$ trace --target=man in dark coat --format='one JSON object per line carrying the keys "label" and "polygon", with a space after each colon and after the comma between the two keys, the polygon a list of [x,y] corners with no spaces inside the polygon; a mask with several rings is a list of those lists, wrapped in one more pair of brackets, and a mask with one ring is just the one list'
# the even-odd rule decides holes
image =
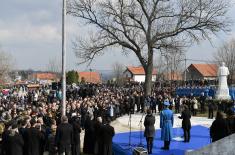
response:
{"label": "man in dark coat", "polygon": [[182,112],[181,116],[179,116],[180,119],[184,119],[182,121],[182,126],[184,133],[184,142],[189,142],[190,140],[190,136],[191,138],[190,134],[191,124],[191,120],[190,122],[191,115],[187,105],[184,105],[184,108]]}
{"label": "man in dark coat", "polygon": [[23,137],[18,133],[17,124],[13,124],[15,125],[12,125],[12,128],[6,136],[7,137],[3,139],[3,146],[5,146],[4,150],[3,151],[3,155],[23,155],[23,148],[24,144]]}
{"label": "man in dark coat", "polygon": [[99,155],[112,155],[112,139],[115,134],[114,128],[108,124],[112,121],[109,119],[107,120],[107,124],[103,125],[102,126],[100,130],[100,133],[102,137],[101,144],[101,146],[99,148]]}
{"label": "man in dark coat", "polygon": [[223,113],[219,111],[218,110],[216,118],[212,124],[210,128],[210,135],[212,139],[212,142],[214,142],[223,138],[229,135],[229,127],[227,121],[226,121]]}
{"label": "man in dark coat", "polygon": [[41,148],[43,140],[44,142],[45,137],[43,137],[43,135],[40,131],[40,125],[39,127],[35,119],[33,119],[29,122],[31,123],[31,128],[27,129],[25,132],[25,140],[24,138],[25,142],[26,154],[29,155],[40,155],[41,151],[42,152]]}
{"label": "man in dark coat", "polygon": [[64,154],[67,155],[71,155],[71,147],[73,143],[73,129],[72,124],[71,126],[68,122],[68,118],[66,116],[62,116],[61,120],[61,124],[58,127],[56,131],[56,144],[58,148],[59,155],[62,154],[60,155]]}
{"label": "man in dark coat", "polygon": [[101,116],[100,118],[99,116],[96,121],[94,123],[94,130],[95,142],[95,146],[94,153],[95,155],[99,155],[99,148],[102,147],[101,144],[103,138],[101,134],[102,120]]}
{"label": "man in dark coat", "polygon": [[84,126],[85,130],[84,141],[83,153],[88,154],[94,154],[94,148],[95,144],[94,137],[94,124],[93,120],[92,120],[90,115],[87,115],[86,118]]}
{"label": "man in dark coat", "polygon": [[209,99],[208,108],[208,117],[209,119],[213,119],[214,115],[213,117],[214,111],[214,107],[213,100],[211,99]]}
{"label": "man in dark coat", "polygon": [[71,119],[73,119],[73,125],[72,123],[73,127],[73,139],[74,137],[73,141],[72,150],[72,155],[80,155],[80,135],[81,131],[80,124],[80,119],[76,116],[75,116]]}
{"label": "man in dark coat", "polygon": [[137,112],[141,111],[140,110],[140,104],[141,100],[140,102],[140,97],[138,93],[136,93],[135,98],[135,103],[137,107]]}
{"label": "man in dark coat", "polygon": [[153,142],[153,140],[155,136],[155,128],[154,126],[155,122],[155,118],[152,114],[150,109],[148,109],[147,112],[147,114],[145,118],[144,123],[145,128],[144,135],[146,138],[147,144],[148,154],[152,154]]}

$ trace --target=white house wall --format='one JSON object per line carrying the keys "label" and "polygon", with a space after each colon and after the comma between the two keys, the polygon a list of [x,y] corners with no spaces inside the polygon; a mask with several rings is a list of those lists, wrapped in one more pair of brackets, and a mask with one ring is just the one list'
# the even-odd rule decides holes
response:
{"label": "white house wall", "polygon": [[[137,82],[144,82],[145,80],[145,75],[134,75],[133,80]],[[156,75],[153,75],[152,77],[152,81],[156,81]]]}

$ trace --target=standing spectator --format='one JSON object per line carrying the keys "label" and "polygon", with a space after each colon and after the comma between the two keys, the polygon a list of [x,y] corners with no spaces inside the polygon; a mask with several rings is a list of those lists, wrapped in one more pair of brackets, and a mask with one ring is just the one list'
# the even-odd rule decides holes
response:
{"label": "standing spectator", "polygon": [[98,117],[94,124],[94,130],[95,134],[94,132],[95,136],[95,148],[94,153],[95,155],[99,155],[99,148],[101,148],[101,146],[102,138],[103,138],[101,134],[102,120],[102,118],[100,117]]}
{"label": "standing spectator", "polygon": [[52,126],[51,124],[51,132],[48,136],[48,138],[46,142],[46,150],[48,151],[49,155],[57,155],[56,145],[55,141],[57,140],[55,138],[56,134],[56,130],[57,126],[53,124]]}
{"label": "standing spectator", "polygon": [[214,115],[213,117],[214,113],[214,107],[213,100],[211,99],[209,99],[208,108],[208,117],[209,119],[213,119]]}
{"label": "standing spectator", "polygon": [[184,119],[182,121],[182,126],[184,133],[184,142],[189,142],[190,140],[190,136],[191,138],[190,134],[191,124],[191,120],[190,122],[191,115],[187,105],[184,105],[184,106],[181,116],[179,116],[180,119]]}
{"label": "standing spectator", "polygon": [[224,115],[222,112],[218,111],[217,114],[216,118],[212,124],[210,128],[210,135],[212,139],[212,142],[214,142],[223,138],[229,135],[229,127]]}
{"label": "standing spectator", "polygon": [[40,155],[42,152],[41,148],[42,144],[43,140],[44,142],[45,137],[42,136],[44,135],[40,132],[41,130],[41,126],[37,124],[36,120],[33,117],[33,120],[32,118],[30,122],[31,124],[31,128],[27,129],[25,134],[25,138],[26,154],[29,155]]}
{"label": "standing spectator", "polygon": [[147,112],[147,114],[145,118],[144,123],[145,128],[144,135],[146,138],[147,146],[148,154],[152,154],[153,142],[153,140],[155,136],[155,128],[154,126],[155,122],[155,118],[152,114],[150,109],[148,109]]}
{"label": "standing spectator", "polygon": [[73,119],[73,124],[72,122],[73,128],[73,137],[74,139],[73,138],[72,151],[72,155],[80,155],[80,135],[81,131],[80,124],[80,120],[79,118],[75,116],[76,117],[71,118]]}
{"label": "standing spectator", "polygon": [[94,147],[95,143],[94,138],[94,123],[91,117],[91,115],[87,115],[84,126],[85,130],[84,141],[83,149],[83,153],[88,154],[94,154]]}
{"label": "standing spectator", "polygon": [[175,99],[175,113],[179,113],[180,111],[180,97],[177,95]]}
{"label": "standing spectator", "polygon": [[201,113],[204,113],[205,111],[205,105],[206,97],[204,93],[205,92],[202,92],[200,98],[200,102],[201,106],[200,104],[201,108]]}
{"label": "standing spectator", "polygon": [[192,101],[193,105],[193,116],[196,116],[197,115],[198,107],[198,102],[196,98],[194,96]]}
{"label": "standing spectator", "polygon": [[71,126],[68,122],[68,118],[66,116],[62,116],[61,120],[61,124],[58,127],[56,131],[56,144],[58,149],[59,155],[71,155],[71,147],[73,143],[73,129],[72,124]]}
{"label": "standing spectator", "polygon": [[173,113],[169,108],[170,105],[168,101],[164,101],[164,107],[165,107],[163,111],[161,112],[160,116],[160,120],[161,136],[161,140],[165,141],[164,142],[164,147],[160,148],[164,150],[169,150],[170,142],[172,140],[173,136],[173,128],[172,130],[174,121]]}
{"label": "standing spectator", "polygon": [[234,134],[235,132],[235,117],[234,113],[232,109],[230,109],[227,113],[227,117],[226,121],[228,122],[229,130],[230,134]]}
{"label": "standing spectator", "polygon": [[4,150],[3,151],[3,155],[23,155],[23,150],[24,142],[23,137],[19,134],[17,126],[17,124],[13,124],[10,130],[9,129],[9,133],[5,136],[7,137],[3,139],[3,146],[5,146]]}
{"label": "standing spectator", "polygon": [[152,113],[155,113],[156,115],[157,109],[156,111],[157,102],[155,96],[152,96],[151,99],[151,107]]}
{"label": "standing spectator", "polygon": [[143,93],[141,91],[140,96],[140,101],[141,109],[141,113],[144,113],[145,109],[145,98]]}
{"label": "standing spectator", "polygon": [[135,99],[135,103],[137,107],[137,112],[141,111],[140,110],[140,101],[141,103],[140,99],[140,95],[137,93],[136,92]]}
{"label": "standing spectator", "polygon": [[100,133],[102,137],[101,143],[101,147],[99,147],[99,155],[112,155],[112,139],[115,134],[114,128],[111,126],[110,125],[111,120],[109,119],[108,118],[107,123],[108,124],[102,125],[101,129],[101,133]]}

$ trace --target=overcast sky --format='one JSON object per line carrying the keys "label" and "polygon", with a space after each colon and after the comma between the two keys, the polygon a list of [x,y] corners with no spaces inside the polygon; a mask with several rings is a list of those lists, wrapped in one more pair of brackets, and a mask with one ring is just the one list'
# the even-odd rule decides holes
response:
{"label": "overcast sky", "polygon": [[[27,69],[46,70],[46,67],[50,59],[61,59],[61,8],[62,0],[58,1],[54,0],[2,0],[0,7],[0,48],[14,56],[16,69]],[[118,52],[118,50],[113,50],[116,52],[107,52],[104,56],[97,58],[88,68],[86,65],[78,66],[77,63],[78,62],[72,49],[71,42],[76,36],[88,35],[89,31],[86,31],[84,27],[80,24],[78,19],[74,20],[70,16],[67,22],[68,30],[67,67],[71,69],[87,70],[90,68],[98,70],[107,70],[111,69],[114,62],[120,62],[126,65],[137,65],[139,63],[134,55],[125,56]],[[207,41],[205,41],[199,45],[195,45],[187,50],[187,57],[193,59],[206,60],[210,60],[217,47],[219,47],[223,42],[235,37],[235,26],[232,26],[232,32],[229,34],[220,33],[217,37],[214,36],[212,40],[213,46]],[[235,7],[233,7],[228,15],[235,21]]]}

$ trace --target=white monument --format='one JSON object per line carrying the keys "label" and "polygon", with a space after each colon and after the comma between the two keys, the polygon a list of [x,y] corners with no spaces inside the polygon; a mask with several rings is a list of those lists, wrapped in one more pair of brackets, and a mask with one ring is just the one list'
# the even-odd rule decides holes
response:
{"label": "white monument", "polygon": [[227,67],[226,67],[224,62],[222,62],[222,66],[219,67],[218,71],[217,75],[218,74],[219,83],[217,92],[216,93],[216,99],[224,100],[231,99],[230,95],[229,94],[229,89],[227,83],[227,76],[229,75],[229,71]]}

